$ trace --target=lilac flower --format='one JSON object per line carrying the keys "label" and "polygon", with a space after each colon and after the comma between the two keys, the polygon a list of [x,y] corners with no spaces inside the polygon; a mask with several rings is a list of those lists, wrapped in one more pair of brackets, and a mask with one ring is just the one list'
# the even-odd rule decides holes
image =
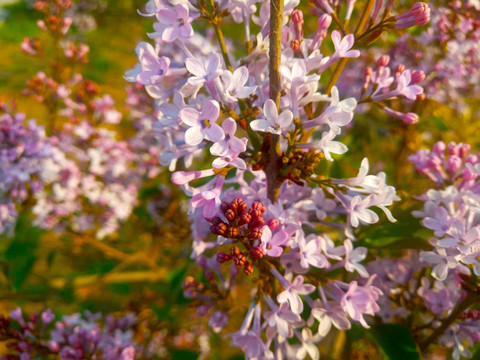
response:
{"label": "lilac flower", "polygon": [[352,240],[348,239],[344,241],[345,255],[345,269],[350,272],[356,271],[363,277],[368,277],[368,273],[363,265],[359,264],[359,262],[365,260],[367,253],[367,248],[363,247],[358,247],[354,249],[353,248]]}
{"label": "lilac flower", "polygon": [[194,146],[200,144],[205,139],[214,142],[224,139],[225,135],[221,127],[216,122],[220,113],[219,103],[214,100],[209,100],[203,107],[201,113],[192,108],[185,108],[180,111],[179,116],[183,123],[190,127],[185,133],[185,142],[190,145]]}
{"label": "lilac flower", "polygon": [[376,95],[372,96],[372,100],[377,101],[381,101],[387,99],[393,98],[401,95],[405,97],[410,100],[416,100],[417,96],[423,93],[423,88],[418,85],[412,84],[412,78],[410,70],[404,70],[397,78],[397,87],[393,90],[381,95]]}
{"label": "lilac flower", "polygon": [[159,22],[164,25],[163,32],[161,36],[162,40],[166,42],[171,42],[175,41],[179,37],[186,39],[193,37],[193,29],[191,25],[191,19],[189,15],[189,10],[186,4],[177,4],[173,9],[167,8],[161,8],[157,11],[156,16]]}
{"label": "lilac flower", "polygon": [[[261,309],[259,304],[253,306],[253,303],[240,329],[237,333],[230,335],[232,338],[232,345],[242,348],[242,349],[248,358],[257,358],[263,355],[266,349],[265,345],[260,335],[261,328],[260,324],[261,318]],[[254,315],[252,330],[248,330],[252,321]]]}
{"label": "lilac flower", "polygon": [[332,302],[331,304],[326,303],[325,308],[319,300],[315,300],[312,305],[311,316],[319,322],[318,333],[320,336],[325,337],[330,331],[332,324],[339,330],[346,330],[351,328],[351,324],[347,317],[345,312],[340,305]]}
{"label": "lilac flower", "polygon": [[254,92],[257,88],[257,86],[245,86],[248,81],[249,73],[247,67],[243,66],[238,68],[233,72],[226,70],[222,73],[221,78],[224,88],[223,95],[227,101],[232,102],[236,102],[240,99],[246,98]]}
{"label": "lilac flower", "polygon": [[212,155],[221,156],[227,155],[230,151],[236,153],[241,153],[246,150],[246,146],[247,138],[239,138],[235,136],[237,125],[235,121],[231,118],[228,118],[223,121],[222,126],[223,131],[225,135],[223,139],[215,143],[211,146],[210,151]]}
{"label": "lilac flower", "polygon": [[193,196],[191,200],[191,204],[194,209],[199,208],[203,208],[203,216],[209,219],[214,217],[217,213],[217,209],[221,203],[220,196],[224,181],[224,176],[218,176],[216,184],[213,190],[204,190]]}
{"label": "lilac flower", "polygon": [[154,48],[148,42],[142,42],[138,44],[136,51],[139,58],[139,64],[132,70],[126,72],[126,78],[132,81],[137,81],[144,85],[160,85],[163,79],[169,71],[170,65],[170,59],[163,56],[159,58]]}
{"label": "lilac flower", "polygon": [[198,60],[194,58],[187,58],[185,62],[186,69],[195,76],[188,78],[188,83],[193,87],[193,91],[188,91],[188,95],[192,95],[195,97],[199,89],[205,85],[206,85],[209,90],[212,94],[216,94],[216,88],[214,82],[222,73],[220,66],[220,59],[219,55],[213,52],[208,55],[208,57],[202,61]]}
{"label": "lilac flower", "polygon": [[312,333],[311,329],[304,327],[301,334],[299,338],[301,342],[300,348],[297,350],[296,357],[298,359],[304,359],[308,353],[312,360],[316,360],[320,359],[320,353],[318,348],[314,342],[316,340]]}
{"label": "lilac flower", "polygon": [[285,110],[279,115],[275,104],[273,100],[269,99],[264,103],[263,112],[266,119],[259,119],[253,120],[250,124],[251,128],[256,131],[266,132],[278,135],[285,131],[289,128],[292,123],[293,119],[293,113],[289,110]]}
{"label": "lilac flower", "polygon": [[265,252],[265,254],[271,257],[279,257],[283,253],[283,249],[281,246],[286,244],[289,240],[289,236],[287,232],[283,230],[278,230],[272,237],[272,232],[268,226],[264,226],[261,239],[261,244]]}
{"label": "lilac flower", "polygon": [[212,163],[213,168],[218,169],[224,168],[227,167],[232,166],[240,170],[245,170],[247,167],[246,163],[242,158],[238,157],[239,154],[235,152],[230,152],[225,155],[215,159]]}
{"label": "lilac flower", "polygon": [[370,206],[371,197],[362,198],[362,197],[357,195],[350,199],[348,203],[347,209],[349,216],[349,221],[353,227],[358,227],[361,222],[368,224],[376,223],[379,219],[377,214],[373,211],[367,208]]}
{"label": "lilac flower", "polygon": [[265,320],[269,327],[275,328],[282,337],[287,338],[291,336],[291,331],[292,325],[301,323],[302,321],[300,315],[293,313],[290,309],[288,304],[284,303],[279,306],[277,306],[269,296],[264,296],[265,300],[270,307],[271,311],[265,311],[264,316]]}
{"label": "lilac flower", "polygon": [[293,313],[297,314],[301,314],[303,310],[303,302],[300,295],[305,295],[309,294],[315,290],[315,286],[308,284],[304,284],[304,278],[300,275],[296,276],[293,282],[291,282],[285,278],[275,269],[273,269],[272,272],[277,278],[280,282],[284,290],[284,291],[277,295],[277,301],[281,304],[288,302]]}
{"label": "lilac flower", "polygon": [[336,30],[334,30],[331,35],[332,40],[335,48],[335,52],[332,58],[355,58],[360,56],[360,50],[351,50],[354,44],[355,40],[353,34],[348,34],[342,39],[340,33]]}
{"label": "lilac flower", "polygon": [[374,274],[369,280],[365,286],[359,286],[356,280],[350,283],[347,291],[342,298],[340,303],[343,308],[353,320],[358,321],[366,328],[370,328],[363,317],[363,314],[373,315],[381,309],[376,302],[382,293],[378,288],[370,285],[375,277]]}
{"label": "lilac flower", "polygon": [[434,231],[435,236],[443,236],[449,229],[451,225],[452,221],[449,215],[447,210],[443,207],[437,207],[437,208],[433,217],[425,217],[422,223],[426,227]]}
{"label": "lilac flower", "polygon": [[324,255],[321,254],[321,245],[320,240],[315,234],[311,234],[306,237],[304,236],[303,231],[297,231],[295,238],[296,243],[298,246],[300,259],[300,263],[303,268],[309,268],[309,266],[313,266],[319,268],[324,268],[329,266],[328,262]]}
{"label": "lilac flower", "polygon": [[320,149],[324,154],[325,158],[329,161],[334,161],[330,153],[338,154],[342,154],[348,151],[347,146],[342,143],[337,141],[333,141],[337,134],[333,131],[323,132],[320,140],[298,145],[299,148],[309,149],[311,148],[316,149]]}

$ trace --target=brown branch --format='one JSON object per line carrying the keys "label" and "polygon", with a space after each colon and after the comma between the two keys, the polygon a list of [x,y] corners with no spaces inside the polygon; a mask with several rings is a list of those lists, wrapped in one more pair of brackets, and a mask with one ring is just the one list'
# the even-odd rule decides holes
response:
{"label": "brown branch", "polygon": [[[281,75],[279,69],[281,58],[282,45],[281,40],[283,24],[283,18],[284,0],[270,0],[270,24],[269,55],[270,59],[269,66],[269,77],[270,83],[269,96],[275,103],[278,109],[280,108],[281,86]],[[278,164],[279,160],[278,146],[279,136],[272,134],[268,153],[268,157],[265,170],[267,181],[267,194],[269,199],[273,202],[277,199],[280,185],[278,178],[279,172],[279,168]]]}
{"label": "brown branch", "polygon": [[470,306],[479,300],[480,295],[476,293],[469,292],[464,300],[457,305],[449,316],[443,320],[440,326],[434,330],[432,334],[426,338],[426,339],[419,343],[419,348],[423,353],[429,346],[431,344],[438,339],[459,316]]}

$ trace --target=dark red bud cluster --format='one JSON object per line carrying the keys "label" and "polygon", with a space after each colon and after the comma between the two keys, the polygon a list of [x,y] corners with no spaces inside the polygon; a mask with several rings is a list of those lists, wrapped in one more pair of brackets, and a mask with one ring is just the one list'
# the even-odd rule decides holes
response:
{"label": "dark red bud cluster", "polygon": [[471,311],[467,311],[461,314],[460,318],[463,320],[480,320],[480,310],[469,310]]}
{"label": "dark red bud cluster", "polygon": [[266,224],[263,215],[266,210],[266,206],[257,201],[253,203],[250,209],[248,209],[248,205],[240,198],[236,198],[229,202],[221,202],[220,209],[228,223],[226,223],[218,216],[212,219],[210,229],[211,233],[233,239],[237,239],[240,237],[252,240],[257,240],[261,238],[262,234],[262,227]]}
{"label": "dark red bud cluster", "polygon": [[198,293],[202,293],[205,289],[204,285],[203,284],[198,282],[191,276],[187,276],[184,281],[183,285],[184,293],[186,298],[195,298]]}
{"label": "dark red bud cluster", "polygon": [[244,273],[248,275],[252,274],[254,269],[252,264],[247,260],[247,256],[242,252],[240,248],[236,246],[232,246],[230,250],[230,254],[225,254],[227,253],[221,252],[217,253],[217,257],[216,258],[219,263],[223,263],[232,259],[235,265],[235,266],[239,267],[244,266]]}
{"label": "dark red bud cluster", "polygon": [[263,257],[266,254],[261,246],[256,246],[258,247],[254,247],[250,252],[251,256],[258,259]]}

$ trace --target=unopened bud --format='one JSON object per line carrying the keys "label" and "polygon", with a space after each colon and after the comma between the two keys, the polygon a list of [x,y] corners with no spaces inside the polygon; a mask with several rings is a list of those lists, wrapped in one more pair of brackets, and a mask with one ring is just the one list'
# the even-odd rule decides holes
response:
{"label": "unopened bud", "polygon": [[244,269],[243,269],[245,274],[247,275],[251,275],[253,273],[254,269],[253,265],[249,262],[247,262],[249,261],[245,262]]}
{"label": "unopened bud", "polygon": [[268,221],[268,226],[272,231],[276,229],[280,224],[278,220],[279,219],[273,218]]}
{"label": "unopened bud", "polygon": [[413,113],[410,112],[403,115],[402,120],[404,124],[411,125],[417,123],[419,119],[417,114]]}
{"label": "unopened bud", "polygon": [[250,252],[252,256],[252,257],[257,258],[261,258],[266,254],[261,246],[256,246],[258,247],[254,247]]}
{"label": "unopened bud", "polygon": [[384,67],[389,65],[390,59],[389,55],[383,55],[377,60],[377,65],[380,67]]}
{"label": "unopened bud", "polygon": [[412,71],[411,75],[411,79],[412,83],[419,83],[424,81],[425,79],[425,74],[423,71],[419,70],[414,70],[416,71]]}

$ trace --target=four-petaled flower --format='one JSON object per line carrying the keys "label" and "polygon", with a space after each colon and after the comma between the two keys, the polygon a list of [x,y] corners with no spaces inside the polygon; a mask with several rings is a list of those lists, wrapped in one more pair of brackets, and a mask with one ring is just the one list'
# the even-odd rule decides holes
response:
{"label": "four-petaled flower", "polygon": [[204,138],[213,142],[218,142],[224,138],[224,133],[221,127],[216,122],[220,113],[220,108],[218,102],[214,100],[208,100],[205,104],[200,112],[192,108],[185,108],[180,111],[179,116],[183,123],[189,127],[185,133],[185,142],[190,145],[194,146],[200,144]]}
{"label": "four-petaled flower", "polygon": [[279,135],[284,131],[288,129],[292,123],[293,119],[293,113],[289,110],[285,110],[279,115],[275,104],[273,100],[269,99],[264,103],[263,112],[266,119],[258,119],[254,120],[250,123],[250,127],[256,131],[266,132],[274,134]]}
{"label": "four-petaled flower", "polygon": [[166,42],[172,42],[180,36],[182,38],[187,39],[193,36],[193,29],[191,25],[191,19],[189,15],[189,10],[186,4],[177,4],[173,9],[169,8],[162,8],[158,10],[156,14],[158,21],[162,24],[164,28],[163,32],[161,36],[162,40]]}

